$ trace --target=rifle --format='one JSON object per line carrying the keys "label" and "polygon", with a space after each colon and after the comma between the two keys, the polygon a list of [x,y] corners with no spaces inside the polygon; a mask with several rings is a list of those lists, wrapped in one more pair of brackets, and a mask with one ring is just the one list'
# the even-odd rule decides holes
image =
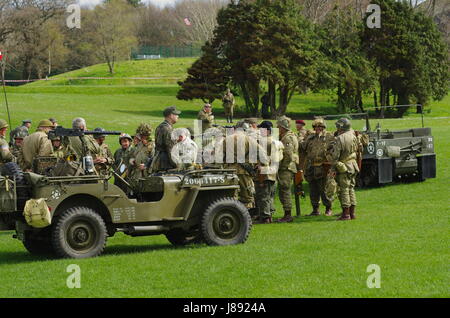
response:
{"label": "rifle", "polygon": [[81,137],[85,135],[121,135],[121,132],[117,131],[89,131],[80,129],[76,129],[64,128],[62,126],[58,126],[53,130],[50,131],[48,135],[50,139],[50,137]]}
{"label": "rifle", "polygon": [[296,209],[296,213],[297,217],[301,216],[300,196],[305,199],[305,194],[303,188],[303,171],[299,170],[294,176],[294,185],[295,193],[294,191]]}

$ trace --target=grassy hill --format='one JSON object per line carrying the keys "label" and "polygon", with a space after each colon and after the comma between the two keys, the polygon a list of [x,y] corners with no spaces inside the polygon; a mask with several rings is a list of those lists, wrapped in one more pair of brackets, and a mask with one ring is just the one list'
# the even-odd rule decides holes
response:
{"label": "grassy hill", "polygon": [[[116,63],[114,75],[109,73],[107,64],[99,64],[51,77],[49,81],[41,81],[30,84],[28,86],[48,86],[71,85],[121,85],[166,84],[176,84],[177,80],[184,79],[187,70],[196,58],[167,58],[169,59],[153,60],[125,61]],[[85,77],[93,78],[102,77],[115,78],[110,80],[78,79],[72,80],[68,78],[87,78]],[[156,79],[148,80],[131,80],[126,78],[145,78],[151,77]]]}

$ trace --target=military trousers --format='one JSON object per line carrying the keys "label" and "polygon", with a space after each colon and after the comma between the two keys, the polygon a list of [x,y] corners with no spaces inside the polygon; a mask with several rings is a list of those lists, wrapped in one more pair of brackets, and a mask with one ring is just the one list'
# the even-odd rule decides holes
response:
{"label": "military trousers", "polygon": [[271,217],[275,211],[274,204],[274,199],[276,191],[276,186],[275,181],[266,180],[262,183],[255,183],[255,187],[256,193],[255,197],[256,199],[256,204],[258,211],[258,215],[264,218]]}
{"label": "military trousers", "polygon": [[280,201],[283,207],[284,211],[291,211],[292,209],[292,195],[291,186],[293,183],[294,173],[289,170],[281,169],[278,171],[278,175],[279,197]]}
{"label": "military trousers", "polygon": [[320,203],[320,199],[322,202],[326,207],[330,207],[332,206],[332,202],[328,197],[326,193],[326,188],[327,178],[326,176],[322,178],[308,178],[309,187],[310,191],[310,197],[311,205],[314,207],[319,207]]}
{"label": "military trousers", "polygon": [[336,181],[340,189],[339,195],[339,199],[341,204],[341,207],[346,208],[352,206],[356,206],[357,203],[356,198],[355,190],[354,190],[356,183],[356,174],[345,173],[341,173],[336,175]]}
{"label": "military trousers", "polygon": [[255,190],[254,183],[251,176],[247,174],[238,174],[240,190],[239,193],[239,201],[240,201],[248,208],[254,208],[255,206],[255,200],[254,196],[255,194]]}
{"label": "military trousers", "polygon": [[234,107],[231,105],[229,105],[225,104],[224,107],[224,112],[226,117],[233,117],[234,113]]}

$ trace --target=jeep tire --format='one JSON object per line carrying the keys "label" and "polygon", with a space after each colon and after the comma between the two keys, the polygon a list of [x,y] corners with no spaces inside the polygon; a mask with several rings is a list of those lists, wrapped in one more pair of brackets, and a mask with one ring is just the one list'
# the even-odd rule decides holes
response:
{"label": "jeep tire", "polygon": [[243,243],[246,241],[250,233],[252,224],[250,215],[246,207],[240,202],[231,198],[223,198],[211,203],[203,214],[201,224],[202,233],[205,240],[208,245],[231,245]]}
{"label": "jeep tire", "polygon": [[91,209],[86,207],[74,207],[66,210],[58,217],[54,225],[52,233],[52,244],[57,255],[64,258],[77,258],[75,259],[95,257],[101,254],[105,248],[107,236],[107,230],[104,222],[101,216]]}
{"label": "jeep tire", "polygon": [[172,245],[177,246],[183,246],[191,244],[200,244],[202,241],[202,237],[201,232],[197,229],[196,231],[188,232],[182,229],[177,228],[179,229],[175,229],[171,230],[165,234],[167,239]]}

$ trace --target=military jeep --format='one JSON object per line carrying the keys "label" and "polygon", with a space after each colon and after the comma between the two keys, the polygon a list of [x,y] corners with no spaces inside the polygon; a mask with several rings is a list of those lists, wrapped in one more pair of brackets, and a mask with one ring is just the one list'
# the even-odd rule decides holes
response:
{"label": "military jeep", "polygon": [[0,230],[7,231],[15,230],[14,238],[21,240],[28,251],[34,254],[55,254],[59,257],[72,258],[85,258],[98,256],[104,251],[107,238],[119,231],[131,236],[140,236],[164,234],[173,245],[181,245],[204,242],[210,245],[226,245],[243,243],[247,240],[252,225],[250,216],[245,206],[234,198],[239,188],[238,178],[234,170],[215,169],[184,172],[171,172],[140,179],[134,198],[130,198],[123,190],[109,182],[107,177],[92,175],[73,177],[51,177],[30,173],[23,173],[11,162],[6,167],[9,172],[0,177]]}

